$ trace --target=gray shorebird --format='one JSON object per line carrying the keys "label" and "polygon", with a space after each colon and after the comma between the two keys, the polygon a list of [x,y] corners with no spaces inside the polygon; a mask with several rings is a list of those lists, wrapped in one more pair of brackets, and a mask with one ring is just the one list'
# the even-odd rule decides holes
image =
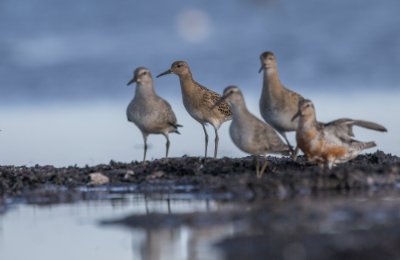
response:
{"label": "gray shorebird", "polygon": [[207,157],[208,135],[205,126],[208,123],[213,126],[215,133],[215,141],[214,158],[217,158],[218,143],[219,141],[218,130],[224,122],[231,119],[231,112],[226,102],[221,102],[216,109],[211,109],[215,103],[222,97],[217,93],[201,85],[194,80],[188,64],[184,61],[175,61],[168,70],[158,75],[157,78],[167,74],[175,74],[179,77],[182,94],[183,103],[188,113],[197,121],[202,125],[205,136],[205,157]]}
{"label": "gray shorebird", "polygon": [[298,122],[297,120],[292,121],[291,119],[298,109],[298,102],[304,99],[301,95],[286,88],[281,82],[279,77],[276,58],[273,53],[268,51],[261,54],[260,56],[261,66],[259,72],[264,71],[263,80],[263,86],[259,105],[261,114],[265,121],[277,130],[283,137],[293,152],[292,148],[285,133],[291,131],[296,131]]}
{"label": "gray shorebird", "polygon": [[386,128],[376,123],[362,120],[357,120],[345,118],[335,120],[325,124],[317,122],[315,109],[313,103],[309,100],[301,100],[298,106],[298,112],[293,116],[293,120],[299,118],[298,127],[296,133],[297,146],[295,154],[299,148],[304,152],[308,160],[316,162],[319,166],[331,168],[336,164],[346,162],[356,157],[362,150],[374,147],[376,146],[375,142],[363,142],[353,139],[353,126],[357,126],[377,131],[386,132]]}
{"label": "gray shorebird", "polygon": [[144,151],[143,162],[145,162],[147,150],[147,138],[149,134],[161,134],[165,136],[166,140],[166,153],[165,157],[168,157],[170,143],[168,133],[175,133],[179,134],[178,127],[182,127],[177,123],[177,119],[169,103],[157,95],[154,89],[152,76],[150,70],[144,67],[139,67],[134,70],[134,77],[126,84],[129,85],[136,82],[136,91],[134,97],[127,108],[127,119],[135,124],[139,128],[142,133],[144,141]]}
{"label": "gray shorebird", "polygon": [[232,121],[230,125],[229,132],[233,143],[241,150],[252,155],[256,156],[256,169],[257,177],[261,177],[266,169],[268,160],[267,159],[261,167],[258,157],[273,153],[274,154],[289,154],[290,150],[287,144],[283,142],[275,130],[269,125],[256,117],[248,111],[242,93],[238,87],[234,86],[230,86],[224,89],[222,98],[215,104],[218,105],[224,100],[226,100],[230,107],[233,114]]}

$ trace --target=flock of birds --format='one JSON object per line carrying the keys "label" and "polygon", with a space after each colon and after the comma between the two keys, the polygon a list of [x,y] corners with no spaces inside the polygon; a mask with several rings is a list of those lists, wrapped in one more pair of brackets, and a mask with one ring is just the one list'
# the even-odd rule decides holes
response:
{"label": "flock of birds", "polygon": [[[258,177],[262,176],[267,166],[267,160],[260,164],[259,157],[268,154],[274,154],[291,155],[295,161],[300,148],[309,161],[317,163],[320,167],[330,169],[336,164],[346,162],[356,157],[362,150],[376,146],[375,142],[363,142],[355,140],[352,127],[357,126],[386,133],[386,128],[374,122],[344,118],[338,119],[328,123],[322,123],[317,121],[315,109],[312,101],[304,98],[299,94],[288,89],[280,82],[275,55],[271,52],[265,52],[260,55],[261,66],[259,72],[264,74],[262,92],[259,105],[261,114],[265,122],[256,117],[247,109],[242,92],[237,86],[228,86],[221,95],[201,85],[194,80],[188,64],[184,61],[175,61],[168,70],[158,75],[157,78],[169,74],[174,74],[179,77],[184,106],[189,114],[202,125],[205,136],[205,157],[207,157],[208,135],[205,125],[209,124],[214,128],[215,136],[214,158],[217,157],[218,144],[219,140],[218,130],[224,122],[232,120],[229,130],[231,138],[235,145],[244,152],[256,156],[256,172]],[[136,83],[136,94],[127,109],[127,118],[141,130],[144,141],[144,154],[143,159],[145,163],[147,150],[147,138],[149,134],[163,134],[166,139],[166,157],[168,157],[170,143],[168,133],[179,133],[178,128],[182,126],[177,123],[176,117],[169,103],[157,95],[153,86],[153,80],[150,70],[144,67],[137,67],[134,72],[134,76],[127,84]],[[286,132],[296,131],[297,146],[293,149],[286,136]]]}

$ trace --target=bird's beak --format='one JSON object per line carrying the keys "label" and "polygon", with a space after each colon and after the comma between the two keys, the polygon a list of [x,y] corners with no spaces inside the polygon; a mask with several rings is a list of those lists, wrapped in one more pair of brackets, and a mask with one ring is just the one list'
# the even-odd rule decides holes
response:
{"label": "bird's beak", "polygon": [[165,75],[170,74],[172,73],[171,69],[168,69],[168,70],[156,76],[156,78],[158,78]]}
{"label": "bird's beak", "polygon": [[298,117],[301,115],[301,111],[299,110],[292,118],[291,120],[292,122]]}
{"label": "bird's beak", "polygon": [[232,93],[233,92],[229,92],[229,93],[221,97],[211,108],[212,111],[215,107],[216,107],[220,105],[221,103],[225,101],[227,97],[229,97]]}
{"label": "bird's beak", "polygon": [[137,81],[136,77],[134,77],[127,83],[127,87],[128,86],[133,83]]}
{"label": "bird's beak", "polygon": [[260,73],[264,70],[265,66],[263,65],[262,64],[258,72],[259,73]]}

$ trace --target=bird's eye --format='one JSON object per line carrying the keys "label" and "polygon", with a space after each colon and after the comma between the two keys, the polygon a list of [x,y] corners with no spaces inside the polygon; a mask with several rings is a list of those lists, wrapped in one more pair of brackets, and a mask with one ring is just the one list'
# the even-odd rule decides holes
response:
{"label": "bird's eye", "polygon": [[182,67],[182,64],[178,64],[177,66],[178,68]]}

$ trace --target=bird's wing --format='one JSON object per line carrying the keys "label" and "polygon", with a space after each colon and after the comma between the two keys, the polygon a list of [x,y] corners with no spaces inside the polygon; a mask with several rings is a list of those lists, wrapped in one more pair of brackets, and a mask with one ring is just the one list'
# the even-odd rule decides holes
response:
{"label": "bird's wing", "polygon": [[[198,85],[202,90],[202,101],[203,103],[207,103],[210,108],[213,106],[220,100],[221,96],[221,95],[199,84]],[[229,105],[226,103],[228,102],[223,101],[218,105],[217,110],[226,117],[228,118],[231,117],[232,113],[230,110]]]}
{"label": "bird's wing", "polygon": [[277,133],[271,126],[255,117],[253,118],[257,121],[253,123],[255,126],[254,130],[255,132],[253,138],[254,138],[253,143],[257,144],[262,145],[266,148],[268,153],[275,153],[288,154],[290,150],[286,143],[284,143]]}
{"label": "bird's wing", "polygon": [[174,112],[173,111],[171,106],[168,101],[167,101],[160,97],[158,97],[158,102],[159,112],[161,116],[159,118],[162,120],[166,120],[168,124],[169,124],[175,127],[176,128],[182,125],[177,124],[177,119]]}
{"label": "bird's wing", "polygon": [[323,126],[327,132],[328,131],[335,135],[339,138],[343,140],[350,141],[354,136],[353,129],[353,125],[377,131],[386,132],[387,130],[386,128],[381,125],[378,124],[373,122],[362,120],[358,120],[346,118],[341,118],[322,125]]}

